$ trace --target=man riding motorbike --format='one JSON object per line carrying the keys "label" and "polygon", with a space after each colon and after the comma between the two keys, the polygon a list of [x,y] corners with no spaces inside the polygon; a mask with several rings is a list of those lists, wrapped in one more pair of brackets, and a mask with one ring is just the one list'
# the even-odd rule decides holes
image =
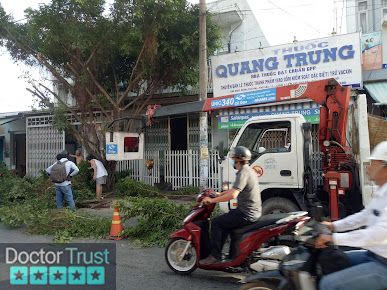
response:
{"label": "man riding motorbike", "polygon": [[327,243],[332,243],[336,245],[362,248],[366,250],[349,251],[347,254],[352,264],[352,266],[343,270],[324,276],[319,283],[319,290],[365,290],[387,289],[387,140],[378,144],[374,149],[371,155],[369,167],[367,169],[367,173],[370,179],[376,183],[379,187],[369,204],[360,212],[334,222],[322,222],[333,231],[336,232],[331,235],[320,235],[316,242],[316,247],[325,247]]}
{"label": "man riding motorbike", "polygon": [[257,221],[261,215],[262,209],[257,173],[248,165],[251,158],[251,154],[250,150],[242,146],[236,146],[232,154],[232,158],[234,162],[234,167],[237,171],[236,175],[236,179],[231,189],[220,193],[216,193],[217,196],[213,198],[207,197],[203,199],[203,203],[208,204],[228,201],[237,198],[238,205],[236,209],[232,209],[227,213],[217,217],[212,220],[210,237],[211,243],[211,255],[200,262],[203,264],[213,264],[221,262],[221,255],[223,246],[227,237],[232,230],[251,224]]}

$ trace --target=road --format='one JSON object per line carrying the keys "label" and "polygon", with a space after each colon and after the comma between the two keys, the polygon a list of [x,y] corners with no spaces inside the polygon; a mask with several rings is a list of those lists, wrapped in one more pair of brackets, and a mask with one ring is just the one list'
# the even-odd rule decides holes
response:
{"label": "road", "polygon": [[[164,260],[164,249],[158,248],[139,248],[131,245],[129,241],[125,240],[116,242],[117,248],[117,290],[131,289],[136,290],[169,289],[167,290],[178,289],[238,289],[240,285],[238,282],[242,276],[238,274],[233,274],[211,271],[205,271],[198,269],[189,276],[182,276],[175,274],[169,269]],[[35,243],[45,242],[52,243],[52,237],[32,235],[28,235],[21,230],[9,229],[0,224],[0,243],[10,243],[21,242]],[[72,242],[89,243],[95,243],[108,242],[101,240],[77,240]]]}

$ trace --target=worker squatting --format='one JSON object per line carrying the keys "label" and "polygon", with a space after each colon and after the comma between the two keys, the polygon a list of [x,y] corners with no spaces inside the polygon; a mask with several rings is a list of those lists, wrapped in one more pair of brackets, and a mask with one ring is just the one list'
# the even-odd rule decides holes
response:
{"label": "worker squatting", "polygon": [[[286,64],[286,68],[298,67],[310,65],[315,65],[321,62],[326,63],[335,61],[338,59],[345,60],[354,58],[355,51],[353,49],[353,45],[345,45],[340,47],[326,48],[305,52],[286,54],[282,56]],[[218,65],[216,68],[216,75],[220,78],[227,78],[228,76],[232,76],[255,73],[259,72],[277,70],[279,65],[278,56],[273,56],[271,57],[245,61],[223,65]],[[278,53],[277,49],[275,53]]]}

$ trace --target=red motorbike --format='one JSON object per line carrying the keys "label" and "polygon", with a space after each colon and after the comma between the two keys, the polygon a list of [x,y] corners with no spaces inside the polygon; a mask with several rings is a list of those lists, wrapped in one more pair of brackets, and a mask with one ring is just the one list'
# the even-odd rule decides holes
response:
{"label": "red motorbike", "polygon": [[203,197],[215,197],[215,192],[211,189],[207,189],[198,196],[196,204],[183,221],[183,228],[176,231],[170,235],[170,240],[165,251],[165,256],[168,266],[175,272],[181,274],[191,274],[197,267],[206,270],[214,270],[232,272],[271,270],[275,269],[279,264],[281,259],[291,252],[288,246],[271,246],[281,243],[279,236],[284,235],[296,235],[298,229],[304,225],[310,218],[306,216],[308,212],[297,212],[274,214],[262,216],[257,222],[232,231],[230,235],[231,240],[229,253],[225,260],[214,264],[201,264],[200,260],[205,258],[210,254],[209,225],[209,220],[216,204],[202,204]]}

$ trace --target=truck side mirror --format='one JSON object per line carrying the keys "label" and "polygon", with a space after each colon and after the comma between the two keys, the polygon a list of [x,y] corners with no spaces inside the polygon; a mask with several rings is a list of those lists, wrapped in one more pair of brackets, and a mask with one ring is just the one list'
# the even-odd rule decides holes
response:
{"label": "truck side mirror", "polygon": [[260,154],[264,153],[266,150],[266,148],[264,147],[259,147],[258,152]]}
{"label": "truck side mirror", "polygon": [[217,147],[218,153],[221,160],[224,160],[225,159],[224,148],[224,144],[222,140]]}

